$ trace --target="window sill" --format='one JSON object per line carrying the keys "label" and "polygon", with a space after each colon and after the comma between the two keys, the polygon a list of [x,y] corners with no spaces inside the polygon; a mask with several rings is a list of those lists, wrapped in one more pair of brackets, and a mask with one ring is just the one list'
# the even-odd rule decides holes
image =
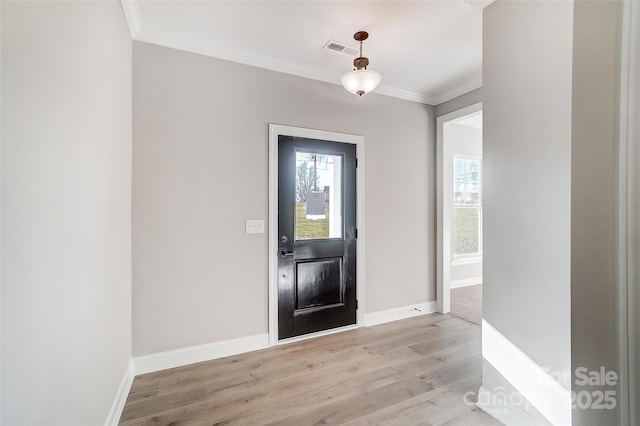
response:
{"label": "window sill", "polygon": [[454,266],[470,264],[477,264],[482,263],[482,257],[481,255],[479,256],[474,256],[455,258],[455,259],[451,261],[451,266]]}

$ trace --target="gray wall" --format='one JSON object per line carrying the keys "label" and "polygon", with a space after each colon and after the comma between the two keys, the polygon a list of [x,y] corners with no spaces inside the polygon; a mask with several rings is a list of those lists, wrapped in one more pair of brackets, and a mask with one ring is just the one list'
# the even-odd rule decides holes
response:
{"label": "gray wall", "polygon": [[268,219],[268,123],[274,123],[364,135],[366,158],[366,313],[435,300],[434,167],[434,107],[373,94],[359,98],[337,86],[134,41],[133,253],[133,349],[136,356],[267,332],[267,234],[244,235],[244,219]]}
{"label": "gray wall", "polygon": [[565,2],[520,2],[498,1],[485,10],[483,23],[484,81],[483,85],[485,209],[484,269],[485,279],[484,297],[485,319],[541,365],[564,371],[570,368],[570,226],[571,176],[571,77],[572,4]]}
{"label": "gray wall", "polygon": [[630,404],[631,412],[631,424],[640,423],[640,3],[634,3],[632,13],[635,25],[632,33],[635,41],[632,49],[630,61],[630,78],[631,82],[629,112],[630,121],[629,126],[629,152],[628,163],[629,175],[627,179],[628,189],[628,195],[627,220],[629,228],[629,240],[625,242],[628,248],[627,261],[629,263],[628,278],[630,305],[634,307],[629,313],[631,323],[629,329],[630,376],[631,398]]}
{"label": "gray wall", "polygon": [[2,425],[103,425],[131,357],[131,188],[131,40],[119,2],[2,2],[2,165],[2,311]]}
{"label": "gray wall", "polygon": [[[483,317],[509,342],[540,367],[557,372],[569,372],[571,367],[571,232],[571,102],[573,5],[569,2],[497,1],[484,10],[483,17],[484,217],[484,260]],[[492,377],[493,368],[484,368],[483,385],[501,381]],[[566,420],[570,401],[562,401],[561,417]],[[483,355],[492,351],[483,341]],[[500,374],[502,366],[492,365]]]}
{"label": "gray wall", "polygon": [[[571,320],[572,368],[583,367],[597,371],[603,365],[608,370],[618,371],[617,306],[614,265],[615,247],[615,212],[614,208],[617,180],[618,93],[619,59],[619,17],[621,2],[580,0],[575,2],[573,48],[571,178],[572,182],[571,211]],[[615,410],[575,409],[573,415],[573,425],[619,424]],[[613,389],[573,385],[575,392]]]}
{"label": "gray wall", "polygon": [[[574,2],[496,2],[484,11],[484,132],[485,189],[484,316],[486,321],[539,366],[555,372],[574,372],[577,367],[618,371],[617,310],[614,271],[618,86],[619,22],[620,2],[579,0]],[[546,404],[537,404],[531,415],[545,415],[548,421],[556,423],[545,405],[557,403],[560,411],[571,416],[571,422],[576,425],[618,424],[618,411],[587,408],[570,410],[570,400],[552,401],[550,395],[535,395]],[[505,374],[505,370],[484,368],[483,384],[500,382],[494,375]],[[570,380],[562,384],[576,391],[617,390],[610,387],[578,387]],[[483,343],[483,355],[494,350]]]}
{"label": "gray wall", "polygon": [[463,108],[477,103],[482,102],[482,88],[479,88],[472,91],[466,93],[450,100],[442,103],[436,106],[435,113],[436,117],[438,117]]}

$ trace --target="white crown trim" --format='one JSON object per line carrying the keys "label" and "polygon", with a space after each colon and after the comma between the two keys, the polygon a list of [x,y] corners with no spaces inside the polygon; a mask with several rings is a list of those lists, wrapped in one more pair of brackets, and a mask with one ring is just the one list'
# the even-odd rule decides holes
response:
{"label": "white crown trim", "polygon": [[[328,75],[309,68],[297,66],[265,57],[250,55],[235,50],[220,48],[213,48],[200,42],[158,32],[146,30],[138,33],[135,39],[140,41],[220,59],[232,62],[297,76],[314,80],[340,85],[340,76]],[[421,93],[392,88],[382,85],[373,92],[374,93],[411,101],[433,105],[435,98]]]}
{"label": "white crown trim", "polygon": [[465,0],[465,3],[469,4],[470,6],[480,10],[483,10],[490,5],[496,1],[494,0]]}
{"label": "white crown trim", "polygon": [[[123,8],[133,39],[140,41],[189,52],[251,66],[333,84],[340,85],[340,75],[335,75],[328,73],[321,73],[314,69],[303,67],[261,56],[248,54],[221,46],[211,46],[200,41],[162,32],[150,30],[143,30],[142,21],[136,0],[121,0]],[[432,105],[437,105],[482,86],[480,79],[446,92],[438,96],[426,93],[410,91],[386,86],[382,84],[373,93],[410,101]],[[477,3],[486,3],[485,7],[496,0],[467,0],[468,4]]]}
{"label": "white crown trim", "polygon": [[482,79],[471,81],[467,84],[460,86],[455,89],[450,90],[446,92],[440,96],[432,98],[433,102],[431,105],[438,105],[445,102],[472,91],[482,87]]}
{"label": "white crown trim", "polygon": [[137,4],[135,0],[121,0],[121,4],[129,27],[132,38],[135,39],[140,30],[142,26],[141,18]]}

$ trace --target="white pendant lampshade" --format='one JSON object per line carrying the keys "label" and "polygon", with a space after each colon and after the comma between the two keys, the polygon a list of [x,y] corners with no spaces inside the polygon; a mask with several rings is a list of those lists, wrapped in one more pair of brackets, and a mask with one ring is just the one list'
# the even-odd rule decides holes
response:
{"label": "white pendant lampshade", "polygon": [[341,78],[341,82],[345,89],[350,92],[361,96],[372,91],[378,86],[382,79],[380,74],[372,70],[366,70],[369,63],[368,58],[362,56],[362,42],[368,38],[368,33],[364,31],[360,31],[354,34],[354,39],[360,42],[360,56],[352,61],[356,69],[346,74]]}
{"label": "white pendant lampshade", "polygon": [[346,74],[341,78],[341,82],[345,89],[350,92],[361,96],[374,90],[379,84],[382,78],[380,74],[373,70],[361,69],[352,71]]}

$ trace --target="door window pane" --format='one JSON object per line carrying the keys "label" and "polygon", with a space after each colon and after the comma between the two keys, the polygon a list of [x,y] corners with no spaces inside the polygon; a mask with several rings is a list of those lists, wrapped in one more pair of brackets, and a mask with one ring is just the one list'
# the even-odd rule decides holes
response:
{"label": "door window pane", "polygon": [[342,168],[343,160],[341,155],[332,155],[297,151],[296,156],[296,196],[295,235],[296,240],[331,238],[342,238]]}

